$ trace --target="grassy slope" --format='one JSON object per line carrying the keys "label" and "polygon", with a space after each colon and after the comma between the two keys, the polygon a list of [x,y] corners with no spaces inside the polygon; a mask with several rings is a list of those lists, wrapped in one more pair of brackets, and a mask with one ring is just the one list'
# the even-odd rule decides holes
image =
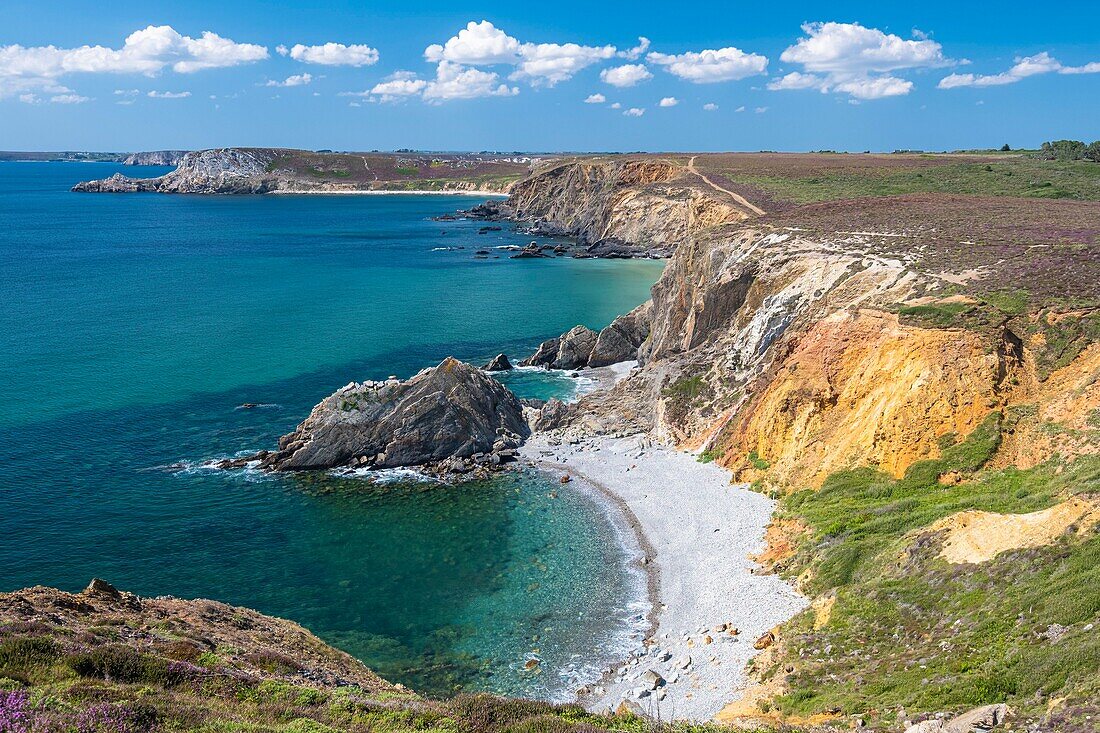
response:
{"label": "grassy slope", "polygon": [[[138,650],[109,625],[77,633],[35,622],[0,627],[0,729],[6,733],[58,731],[85,733],[137,733],[145,731],[176,731],[278,733],[331,733],[337,731],[388,733],[591,733],[597,731],[699,733],[716,730],[712,727],[687,725],[661,726],[632,715],[601,716],[588,713],[578,706],[467,695],[445,702],[426,701],[407,691],[366,691],[356,686],[326,686],[298,677],[294,660],[272,653],[248,656],[248,663],[225,661],[231,650],[194,655],[191,643],[170,644],[156,652]],[[286,679],[272,678],[272,674],[286,674]]]}
{"label": "grassy slope", "polygon": [[[810,528],[783,573],[801,577],[809,595],[834,594],[836,599],[829,623],[815,630],[813,611],[806,611],[786,626],[782,655],[764,676],[786,675],[790,692],[773,702],[783,713],[800,715],[829,711],[869,714],[876,723],[892,723],[900,712],[958,711],[984,704],[1007,701],[1026,722],[1043,720],[1049,702],[1061,698],[1043,730],[1086,730],[1086,715],[1100,715],[1100,633],[1085,628],[1100,616],[1100,533],[1094,530],[1086,538],[1066,537],[1049,547],[1006,552],[981,565],[951,565],[939,557],[940,539],[920,530],[936,520],[967,508],[1016,514],[1043,509],[1077,493],[1100,493],[1100,456],[1087,456],[1067,465],[1056,459],[1030,470],[981,470],[1013,418],[996,413],[963,442],[946,449],[942,458],[916,464],[898,481],[867,468],[833,474],[819,491],[800,491],[781,500],[780,516],[802,519]],[[941,485],[936,478],[951,470],[971,478],[953,486]],[[1056,643],[1041,636],[1056,623],[1069,629]]]}
{"label": "grassy slope", "polygon": [[306,181],[366,185],[387,189],[412,189],[419,190],[442,189],[449,183],[458,182],[472,183],[496,189],[515,181],[528,174],[528,164],[504,161],[497,156],[428,154],[412,153],[405,154],[373,153],[318,153],[310,151],[279,150],[277,156],[268,166],[269,172],[281,171]]}

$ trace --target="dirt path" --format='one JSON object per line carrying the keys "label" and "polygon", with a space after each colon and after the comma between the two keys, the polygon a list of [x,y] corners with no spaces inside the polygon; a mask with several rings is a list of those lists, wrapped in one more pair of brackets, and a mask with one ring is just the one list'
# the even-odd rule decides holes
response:
{"label": "dirt path", "polygon": [[733,199],[741,206],[758,215],[764,215],[766,212],[762,209],[754,205],[742,196],[718,185],[695,167],[695,161],[697,156],[692,156],[689,161],[688,166],[688,170],[699,177],[712,188],[727,195]]}

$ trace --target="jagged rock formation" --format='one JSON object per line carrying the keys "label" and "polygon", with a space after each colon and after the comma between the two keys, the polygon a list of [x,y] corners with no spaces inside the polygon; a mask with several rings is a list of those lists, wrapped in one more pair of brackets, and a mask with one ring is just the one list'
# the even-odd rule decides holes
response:
{"label": "jagged rock formation", "polygon": [[133,192],[192,193],[264,193],[279,189],[279,177],[268,172],[267,167],[275,158],[273,151],[251,150],[227,148],[192,152],[185,155],[175,171],[154,179],[136,179],[116,174],[107,179],[78,183],[72,190],[82,192],[120,193]]}
{"label": "jagged rock formation", "polygon": [[648,256],[665,257],[694,231],[745,219],[750,214],[731,201],[724,201],[706,192],[684,166],[668,161],[654,159],[603,162],[592,160],[562,163],[524,179],[513,186],[505,208],[497,207],[488,215],[498,217],[504,215],[533,224],[540,233],[575,235],[593,256]]}
{"label": "jagged rock formation", "polygon": [[648,301],[626,315],[620,316],[598,333],[582,325],[578,325],[561,336],[543,341],[532,356],[522,361],[520,366],[536,366],[558,369],[575,369],[604,366],[637,359],[639,355],[639,350],[649,336],[649,326],[652,304]]}
{"label": "jagged rock formation", "polygon": [[[262,467],[280,471],[309,470],[348,466],[383,468],[437,464],[454,459],[471,459],[497,465],[514,457],[514,449],[529,432],[521,404],[509,390],[475,367],[449,357],[435,367],[426,369],[406,381],[350,383],[319,403],[294,432],[282,437],[276,452],[262,456]],[[447,464],[461,472],[466,464]]]}
{"label": "jagged rock formation", "polygon": [[176,150],[163,150],[161,151],[156,151],[132,153],[123,159],[122,163],[126,165],[175,166],[179,165],[184,157],[190,151]]}
{"label": "jagged rock formation", "polygon": [[649,337],[652,302],[648,301],[626,315],[617,317],[611,324],[600,331],[586,365],[592,367],[599,367],[637,359],[639,350]]}

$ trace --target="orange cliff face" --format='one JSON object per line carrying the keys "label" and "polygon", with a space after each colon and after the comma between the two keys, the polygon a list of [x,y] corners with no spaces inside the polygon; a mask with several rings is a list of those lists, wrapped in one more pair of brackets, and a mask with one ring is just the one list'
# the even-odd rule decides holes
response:
{"label": "orange cliff face", "polygon": [[[939,456],[938,440],[951,432],[964,437],[1004,402],[999,389],[1006,372],[1018,368],[989,338],[972,331],[918,328],[900,325],[896,315],[877,311],[839,312],[820,320],[799,338],[790,354],[764,376],[766,387],[749,400],[714,442],[738,480],[754,480],[766,461],[768,480],[788,487],[819,486],[829,474],[842,469],[871,464],[898,478],[916,461]],[[759,459],[754,463],[747,458],[751,452]]]}

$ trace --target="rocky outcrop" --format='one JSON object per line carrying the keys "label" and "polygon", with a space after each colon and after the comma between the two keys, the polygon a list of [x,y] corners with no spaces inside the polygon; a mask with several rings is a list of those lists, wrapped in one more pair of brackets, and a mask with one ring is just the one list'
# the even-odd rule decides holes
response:
{"label": "rocky outcrop", "polygon": [[582,325],[578,325],[564,334],[560,339],[556,357],[550,366],[556,369],[577,369],[586,366],[598,337],[597,333]]}
{"label": "rocky outcrop", "polygon": [[488,372],[507,371],[513,368],[505,353],[499,354],[483,367],[483,370]]}
{"label": "rocky outcrop", "polygon": [[698,180],[685,167],[669,161],[645,159],[618,161],[586,160],[559,164],[528,177],[513,186],[506,204],[485,212],[491,218],[510,217],[529,223],[540,233],[575,235],[592,256],[613,257],[651,256],[666,257],[694,231],[743,220],[752,214],[731,202],[722,201],[698,187]]}
{"label": "rocky outcrop", "polygon": [[116,174],[107,179],[82,182],[73,187],[73,191],[117,193],[135,192],[186,193],[264,193],[281,189],[280,177],[268,171],[268,166],[275,158],[275,151],[227,148],[191,152],[183,157],[176,170],[161,177],[149,179],[136,179]]}
{"label": "rocky outcrop", "polygon": [[[94,579],[83,592],[75,594],[41,586],[0,594],[0,623],[5,640],[20,638],[20,634],[57,639],[71,655],[89,654],[98,649],[113,652],[120,659],[127,658],[117,650],[120,644],[146,654],[149,666],[174,662],[180,675],[192,674],[199,686],[204,676],[215,672],[191,664],[204,653],[217,651],[218,672],[255,685],[266,679],[284,679],[316,687],[354,685],[369,693],[397,692],[398,688],[379,677],[348,654],[331,647],[295,622],[266,616],[252,610],[209,600],[187,600],[166,596],[148,598],[121,591],[101,579]],[[110,634],[102,633],[105,627],[118,630]],[[40,642],[39,648],[52,648]]]}
{"label": "rocky outcrop", "polygon": [[649,336],[649,326],[652,304],[650,300],[627,314],[617,318],[608,326],[600,331],[588,359],[587,366],[599,367],[637,359],[639,349]]}
{"label": "rocky outcrop", "polygon": [[[406,381],[350,383],[319,403],[294,432],[280,438],[278,451],[262,457],[263,468],[280,471],[312,470],[348,466],[386,468],[440,464],[451,459],[471,459],[497,465],[514,457],[514,450],[528,431],[521,404],[509,390],[475,367],[449,357],[435,367],[426,369]],[[463,464],[450,464],[459,469]]]}
{"label": "rocky outcrop", "polygon": [[122,162],[125,165],[170,166],[176,166],[180,164],[184,157],[189,151],[177,150],[164,150],[157,151],[133,153],[124,158]]}

